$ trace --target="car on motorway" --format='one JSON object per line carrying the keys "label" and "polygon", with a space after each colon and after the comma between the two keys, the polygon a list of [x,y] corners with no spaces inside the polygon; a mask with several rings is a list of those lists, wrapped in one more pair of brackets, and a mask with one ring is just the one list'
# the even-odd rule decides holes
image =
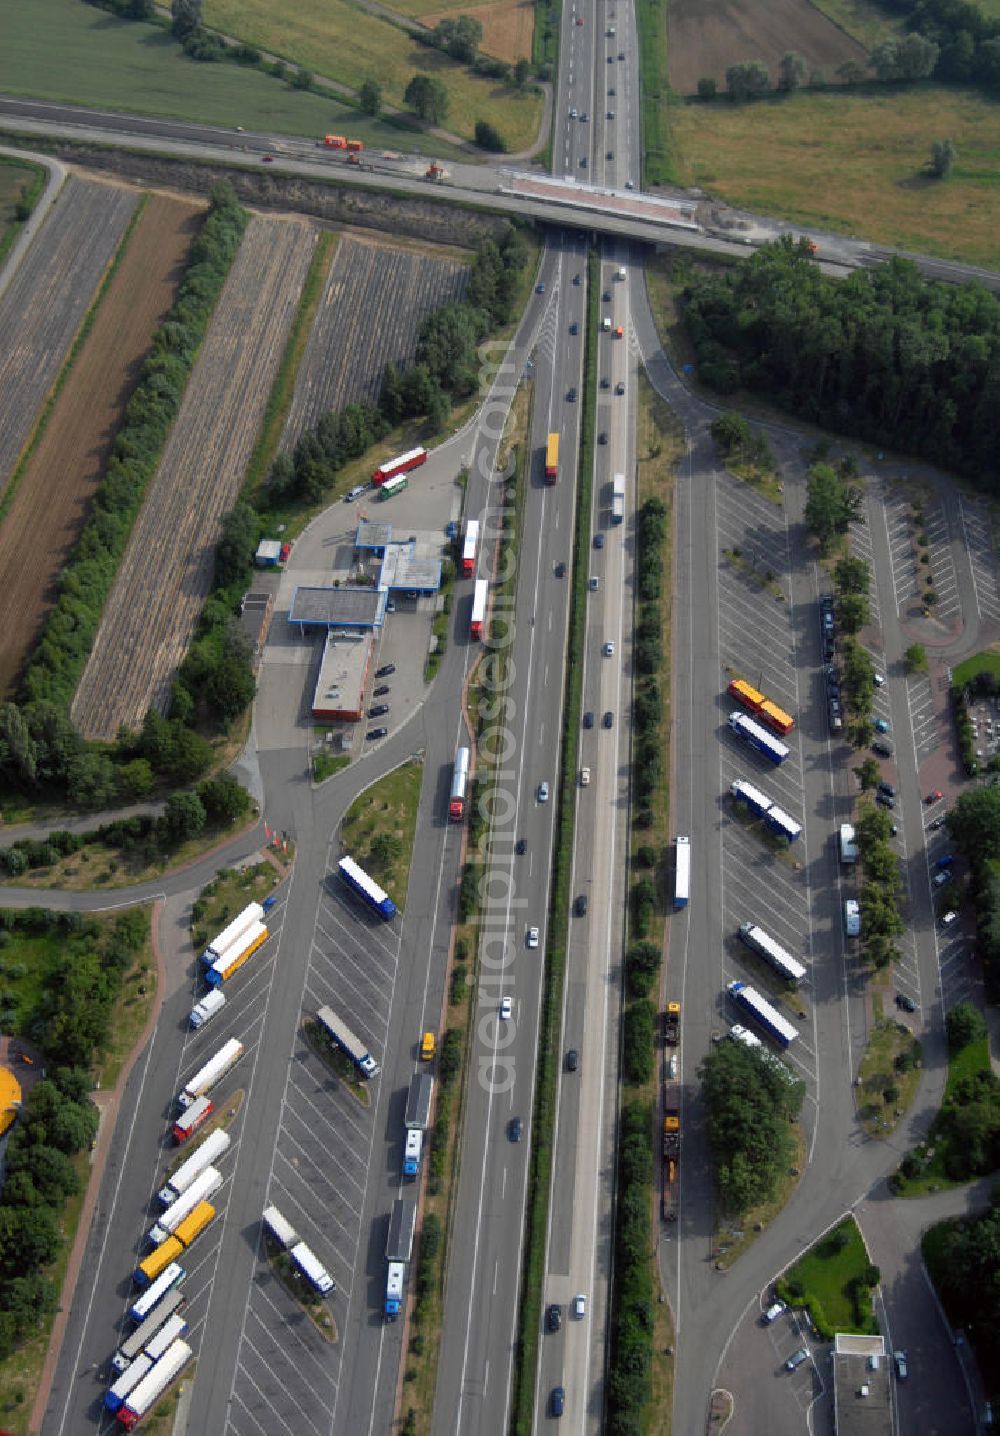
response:
{"label": "car on motorway", "polygon": [[383,716],[389,712],[389,704],[381,703],[375,705],[368,710],[368,714],[369,718],[375,718]]}
{"label": "car on motorway", "polygon": [[844,903],[844,924],[846,936],[851,939],[859,936],[861,931],[860,912],[858,901],[854,899],[847,899]]}
{"label": "car on motorway", "polygon": [[564,561],[560,561],[555,564],[554,572],[556,577],[561,578],[565,576],[566,572],[566,564]]}
{"label": "car on motorway", "polygon": [[576,26],[583,27],[585,23],[584,17],[578,16],[575,21]]}
{"label": "car on motorway", "polygon": [[623,381],[619,381],[615,387],[615,391],[616,395],[621,396],[625,394],[625,385]]}
{"label": "car on motorway", "polygon": [[512,999],[509,995],[501,998],[499,1006],[499,1016],[501,1020],[509,1020],[512,1016]]}
{"label": "car on motorway", "polygon": [[515,853],[518,855],[524,855],[527,850],[527,843],[526,839],[522,838],[517,841],[515,848]]}
{"label": "car on motorway", "polygon": [[620,61],[624,61],[626,57],[624,51],[618,51],[618,58]]}
{"label": "car on motorway", "polygon": [[587,112],[582,112],[580,115],[580,120],[582,123],[586,123],[589,117]]}
{"label": "car on motorway", "polygon": [[586,155],[582,155],[579,162],[581,168],[588,168],[588,158]]}
{"label": "car on motorway", "polygon": [[886,741],[876,741],[872,743],[872,751],[884,757],[892,757],[893,753],[892,745]]}
{"label": "car on motorway", "polygon": [[929,830],[937,830],[944,826],[946,819],[943,814],[936,817],[928,826]]}
{"label": "car on motorway", "polygon": [[386,726],[380,726],[375,728],[368,730],[366,734],[366,741],[375,741],[385,737],[389,731]]}
{"label": "car on motorway", "polygon": [[874,725],[876,732],[883,734],[890,732],[891,728],[889,721],[883,718],[878,718],[874,720]]}
{"label": "car on motorway", "polygon": [[537,791],[537,798],[539,803],[544,803],[548,801],[550,791],[548,782],[542,781],[539,785]]}
{"label": "car on motorway", "polygon": [[913,1013],[916,1011],[916,1005],[912,999],[907,995],[903,993],[897,993],[895,996],[895,1003],[897,1007],[906,1012]]}
{"label": "car on motorway", "polygon": [[581,787],[589,786],[591,779],[591,771],[589,767],[585,766],[580,769],[579,782]]}
{"label": "car on motorway", "polygon": [[635,184],[633,180],[630,179],[625,182],[625,190],[635,190]]}
{"label": "car on motorway", "polygon": [[610,379],[606,376],[602,376],[600,383],[600,387],[606,390],[610,388]]}
{"label": "car on motorway", "polygon": [[606,152],[606,161],[613,161],[614,157],[614,153],[611,149]]}
{"label": "car on motorway", "polygon": [[577,391],[576,387],[571,387],[567,393],[567,401],[573,403],[577,402]]}
{"label": "car on motorway", "polygon": [[389,685],[380,685],[373,690],[373,697],[380,697],[388,694],[391,690]]}
{"label": "car on motorway", "polygon": [[783,1301],[777,1300],[769,1306],[763,1314],[762,1319],[765,1324],[773,1323],[779,1317],[787,1310],[787,1304]]}
{"label": "car on motorway", "polygon": [[539,945],[539,928],[536,926],[529,926],[527,930],[526,939],[526,945],[528,949],[536,949]]}
{"label": "car on motorway", "polygon": [[606,118],[613,121],[615,117],[615,112],[612,110],[608,110],[606,113]]}
{"label": "car on motorway", "polygon": [[592,575],[589,580],[589,589],[592,591],[598,591],[600,587],[600,579],[597,575]]}
{"label": "car on motorway", "polygon": [[579,324],[575,321],[570,324],[569,329],[569,333],[574,336],[578,334],[579,330]]}
{"label": "car on motorway", "polygon": [[579,1055],[577,1049],[569,1049],[566,1055],[566,1067],[568,1071],[573,1072],[578,1071],[579,1061]]}
{"label": "car on motorway", "polygon": [[586,1314],[586,1294],[580,1293],[573,1298],[573,1315],[575,1319],[583,1319]]}
{"label": "car on motorway", "polygon": [[878,790],[875,795],[875,800],[878,805],[887,809],[891,810],[895,808],[895,798],[886,793]]}
{"label": "car on motorway", "polygon": [[262,163],[273,163],[274,159],[273,154],[266,153],[262,157]]}
{"label": "car on motorway", "polygon": [[795,1371],[802,1364],[808,1360],[809,1355],[808,1350],[804,1347],[800,1347],[786,1360],[785,1365],[786,1370],[790,1372]]}
{"label": "car on motorway", "polygon": [[578,111],[576,107],[571,107],[569,111],[569,117],[572,119],[578,119]]}
{"label": "car on motorway", "polygon": [[389,663],[376,670],[375,678],[382,678],[392,675],[396,670],[396,665],[392,663]]}
{"label": "car on motorway", "polygon": [[546,1324],[548,1331],[555,1332],[560,1330],[562,1322],[562,1317],[561,1308],[558,1303],[553,1303],[548,1306],[546,1314]]}
{"label": "car on motorway", "polygon": [[598,445],[606,445],[608,442],[608,435],[606,431],[601,431],[598,436]]}
{"label": "car on motorway", "polygon": [[614,719],[612,710],[606,710],[603,716],[602,723],[603,728],[610,730],[613,726]]}
{"label": "car on motorway", "polygon": [[519,1143],[523,1140],[523,1120],[519,1117],[513,1117],[508,1124],[508,1135],[510,1142]]}
{"label": "car on motorway", "polygon": [[576,915],[579,917],[585,916],[588,910],[588,898],[586,894],[579,894],[574,903]]}
{"label": "car on motorway", "polygon": [[583,727],[586,729],[592,729],[594,722],[594,715],[592,711],[589,710],[584,712],[583,721]]}
{"label": "car on motorway", "polygon": [[573,281],[572,281],[575,286],[580,286],[582,281],[581,278],[581,274],[578,272],[573,275]]}
{"label": "car on motorway", "polygon": [[898,1350],[893,1353],[893,1358],[897,1379],[900,1381],[905,1381],[908,1375],[907,1366],[907,1353],[903,1350]]}
{"label": "car on motorway", "polygon": [[893,785],[886,781],[880,781],[878,785],[878,791],[889,797],[896,797],[896,790]]}
{"label": "car on motorway", "polygon": [[593,545],[595,549],[603,549],[604,545],[604,537],[603,533],[599,532],[594,535]]}
{"label": "car on motorway", "polygon": [[608,639],[603,645],[602,651],[604,656],[609,657],[614,656],[615,650],[614,642]]}
{"label": "car on motorway", "polygon": [[565,1389],[561,1386],[557,1386],[551,1391],[550,1402],[550,1413],[553,1418],[557,1418],[563,1415],[565,1407]]}
{"label": "car on motorway", "polygon": [[956,911],[950,910],[943,914],[940,920],[942,928],[950,926],[958,920],[958,914]]}
{"label": "car on motorway", "polygon": [[614,86],[609,86],[607,92],[610,97],[616,97],[616,90]]}
{"label": "car on motorway", "polygon": [[536,294],[544,294],[546,287],[544,282],[539,282],[536,286]]}
{"label": "car on motorway", "polygon": [[605,290],[602,295],[602,300],[606,303],[610,303],[612,299],[611,290]]}
{"label": "car on motorway", "polygon": [[607,55],[607,64],[612,65],[614,62],[614,55]]}

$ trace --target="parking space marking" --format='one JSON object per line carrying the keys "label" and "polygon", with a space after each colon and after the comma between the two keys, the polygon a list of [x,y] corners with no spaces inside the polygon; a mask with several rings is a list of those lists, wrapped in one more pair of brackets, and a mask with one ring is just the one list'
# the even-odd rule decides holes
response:
{"label": "parking space marking", "polygon": [[[232,1400],[235,1404],[237,1401],[263,1436],[269,1436],[268,1430],[261,1424],[247,1406],[238,1393],[234,1393]],[[232,1432],[236,1436],[242,1429],[235,1426],[230,1415],[226,1429],[227,1433]]]}
{"label": "parking space marking", "polygon": [[875,494],[870,494],[870,504],[877,503],[881,511],[881,520],[885,526],[890,557],[891,577],[894,601],[897,611],[901,611],[906,603],[916,597],[920,593],[919,570],[911,536],[911,506],[909,500],[893,493],[884,491],[880,502]]}
{"label": "parking space marking", "polygon": [[957,580],[951,546],[951,529],[947,513],[942,503],[936,502],[925,508],[924,525],[930,559],[930,573],[927,581],[936,593],[935,616],[943,620],[951,619],[961,612]]}
{"label": "parking space marking", "polygon": [[960,494],[958,498],[958,512],[970,565],[978,609],[982,617],[1000,620],[1000,583],[998,579],[997,554],[992,528],[992,521],[988,507],[979,501]]}

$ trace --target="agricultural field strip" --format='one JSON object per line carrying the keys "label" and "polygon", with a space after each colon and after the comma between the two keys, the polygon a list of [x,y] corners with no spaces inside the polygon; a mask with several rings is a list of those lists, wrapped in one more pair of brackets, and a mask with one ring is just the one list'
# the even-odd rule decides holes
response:
{"label": "agricultural field strip", "polygon": [[28,438],[38,409],[49,391],[103,275],[114,254],[138,201],[137,193],[71,176],[0,301],[0,458],[0,492],[5,487]]}
{"label": "agricultural field strip", "polygon": [[316,230],[281,220],[252,218],[219,302],[164,453],[129,544],[72,709],[74,721],[86,736],[113,739],[121,723],[137,729],[150,705],[165,712],[173,673],[184,655],[209,588],[220,519],[236,499],[286,341],[317,238]]}
{"label": "agricultural field strip", "polygon": [[404,366],[413,360],[419,327],[426,317],[447,302],[463,298],[470,273],[467,265],[344,237],[339,244],[299,369],[290,411],[281,439],[280,450],[289,451],[303,432],[314,426],[324,412],[340,409],[352,402],[377,400],[386,362]]}
{"label": "agricultural field strip", "polygon": [[57,576],[86,519],[90,500],[102,476],[106,457],[140,361],[171,304],[194,232],[193,220],[202,208],[162,194],[150,198],[46,427],[45,432],[26,469],[0,532],[0,572],[18,574],[17,585],[9,584],[0,593],[0,693],[11,691],[53,597]]}

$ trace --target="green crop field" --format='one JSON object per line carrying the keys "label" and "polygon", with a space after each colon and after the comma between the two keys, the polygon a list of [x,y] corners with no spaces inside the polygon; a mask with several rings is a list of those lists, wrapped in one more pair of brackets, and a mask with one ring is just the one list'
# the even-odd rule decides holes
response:
{"label": "green crop field", "polygon": [[205,64],[187,59],[166,31],[147,23],[122,21],[79,0],[0,0],[0,90],[13,94],[229,126],[311,136],[346,128],[372,143],[412,149],[424,138],[369,119],[324,97],[296,90],[269,75],[231,63]]}
{"label": "green crop field", "polygon": [[415,42],[404,30],[346,0],[300,0],[292,7],[279,0],[207,0],[204,12],[208,25],[307,67],[316,73],[357,89],[367,77],[378,79],[387,102],[402,108],[405,86],[418,70],[439,77],[448,89],[450,106],[442,127],[471,139],[478,119],[496,126],[511,151],[525,149],[536,139],[543,99],[537,94],[518,94],[500,82],[478,77],[437,51]]}
{"label": "green crop field", "polygon": [[[1000,224],[1000,106],[977,91],[924,85],[902,93],[871,87],[859,93],[802,94],[745,105],[691,103],[670,108],[677,181],[703,188],[737,206],[905,249],[988,265],[997,263]],[[925,174],[933,140],[948,136],[954,141],[959,157],[948,181],[932,181]]]}

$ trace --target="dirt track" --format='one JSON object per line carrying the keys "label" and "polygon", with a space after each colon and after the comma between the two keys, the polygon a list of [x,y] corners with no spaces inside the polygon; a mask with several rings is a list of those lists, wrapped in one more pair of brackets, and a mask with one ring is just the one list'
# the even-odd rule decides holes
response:
{"label": "dirt track", "polygon": [[155,195],[147,204],[27,469],[0,529],[0,573],[17,574],[17,582],[0,587],[0,694],[9,695],[55,593],[57,576],[87,517],[89,502],[102,476],[110,446],[153,335],[172,303],[203,206]]}
{"label": "dirt track", "polygon": [[386,362],[404,366],[413,361],[418,330],[426,317],[441,306],[465,295],[470,269],[464,264],[382,244],[368,243],[344,236],[335,255],[298,372],[292,405],[281,439],[281,450],[289,450],[304,430],[315,425],[322,413],[360,400],[376,402]]}
{"label": "dirt track", "polygon": [[285,345],[316,242],[316,230],[299,223],[258,217],[251,219],[213,317],[161,461],[137,521],[72,708],[73,721],[85,736],[112,739],[121,724],[138,729],[149,706],[165,712],[173,675],[188,646],[209,587],[220,518],[235,502]]}
{"label": "dirt track", "polygon": [[0,301],[0,489],[4,488],[31,433],[39,407],[49,391],[96,290],[112,258],[139,197],[134,192],[71,175]]}
{"label": "dirt track", "polygon": [[670,86],[681,95],[695,93],[700,77],[714,77],[722,90],[725,84],[725,71],[730,65],[759,59],[768,65],[774,81],[781,56],[791,49],[803,55],[810,70],[821,67],[828,82],[836,82],[836,69],[849,59],[864,65],[867,56],[863,48],[806,0],[768,0],[768,4],[749,3],[745,0],[672,0],[668,28]]}

